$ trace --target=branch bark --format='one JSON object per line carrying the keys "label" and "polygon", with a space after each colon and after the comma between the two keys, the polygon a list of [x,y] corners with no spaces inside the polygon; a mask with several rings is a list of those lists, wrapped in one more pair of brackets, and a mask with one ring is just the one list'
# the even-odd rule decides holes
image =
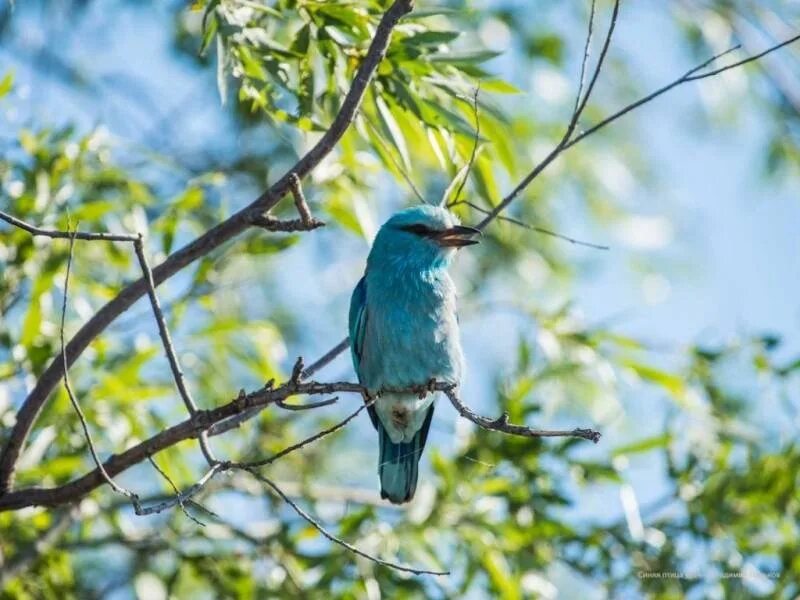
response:
{"label": "branch bark", "polygon": [[[380,20],[369,48],[355,75],[350,89],[344,99],[339,112],[330,127],[314,147],[272,186],[250,204],[170,256],[153,270],[153,283],[157,286],[199,258],[206,255],[252,226],[253,220],[273,208],[286,193],[291,191],[293,177],[302,178],[318,165],[339,141],[353,120],[368,85],[387,50],[392,32],[399,20],[413,9],[413,0],[396,0]],[[0,496],[7,494],[13,484],[13,476],[17,461],[34,423],[47,399],[58,384],[61,377],[60,361],[56,358],[42,374],[17,414],[17,419],[0,457]],[[102,308],[79,330],[66,347],[67,362],[71,366],[94,339],[103,332],[108,325],[148,291],[144,277],[128,286]]]}
{"label": "branch bark", "polygon": [[[155,454],[184,440],[193,438],[208,430],[218,423],[236,415],[269,405],[276,405],[294,395],[328,395],[339,392],[357,394],[361,397],[375,398],[369,391],[359,384],[347,382],[304,382],[297,377],[275,388],[269,385],[248,394],[242,394],[225,404],[210,410],[198,410],[194,416],[157,434],[119,454],[113,455],[101,465],[105,475],[97,468],[83,476],[66,484],[52,488],[28,488],[11,491],[0,497],[0,511],[16,510],[30,506],[54,506],[74,502],[108,481],[105,476],[111,478]],[[600,434],[591,430],[578,429],[566,431],[535,430],[522,426],[510,424],[502,419],[492,419],[478,415],[465,407],[457,398],[452,383],[435,383],[399,389],[386,389],[381,392],[399,392],[420,394],[437,391],[446,393],[460,414],[487,429],[509,434],[536,437],[574,436],[596,441]],[[238,466],[236,462],[219,462],[203,477],[203,484],[220,471]],[[142,509],[142,514],[159,511],[179,503],[174,498],[157,509]],[[308,438],[313,441],[338,430],[338,425]],[[199,489],[197,484],[183,494],[183,501],[195,494]],[[306,443],[299,443],[292,451],[301,448]],[[349,422],[356,415],[350,415],[344,422]]]}

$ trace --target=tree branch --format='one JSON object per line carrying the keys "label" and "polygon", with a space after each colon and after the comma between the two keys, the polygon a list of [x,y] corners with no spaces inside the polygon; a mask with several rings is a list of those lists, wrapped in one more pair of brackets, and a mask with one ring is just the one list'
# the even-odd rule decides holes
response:
{"label": "tree branch", "polygon": [[[227,403],[210,410],[198,410],[195,416],[158,433],[119,454],[113,455],[102,465],[103,471],[111,478],[132,466],[163,450],[212,428],[214,424],[249,410],[276,404],[294,395],[328,395],[339,392],[357,394],[362,397],[374,398],[375,393],[356,383],[344,382],[323,383],[303,381],[299,379],[288,381],[275,389],[271,385],[247,394],[241,394]],[[84,496],[107,481],[98,468],[75,480],[54,488],[27,488],[11,491],[0,497],[0,511],[15,510],[29,506],[53,506],[73,502]],[[505,433],[531,437],[575,436],[596,441],[600,434],[591,430],[549,431],[536,430],[477,415],[458,402],[453,403],[464,417],[486,428]],[[386,388],[379,393],[404,393],[423,394],[436,391],[445,392],[452,402],[456,396],[451,383],[434,382],[400,389]],[[210,469],[201,481],[182,495],[184,501],[199,491],[201,487],[218,472],[232,466],[233,462],[219,462]],[[136,514],[150,514],[178,504],[176,498],[149,509],[142,509]]]}
{"label": "tree branch", "polygon": [[463,404],[455,393],[455,389],[451,386],[442,390],[460,415],[481,427],[485,429],[523,437],[576,437],[589,440],[595,443],[599,442],[601,434],[595,430],[579,428],[571,430],[547,430],[533,429],[525,426],[509,423],[508,414],[504,412],[498,419],[492,419],[479,415]]}
{"label": "tree branch", "polygon": [[105,482],[116,492],[126,497],[136,505],[138,501],[137,495],[116,483],[106,471],[97,453],[89,430],[87,421],[70,383],[68,372],[68,366],[65,349],[64,333],[69,284],[74,248],[75,232],[69,239],[69,249],[64,284],[64,288],[61,312],[60,331],[61,352],[64,386],[70,401],[79,419],[90,452],[98,471]]}
{"label": "tree branch", "polygon": [[[253,218],[270,210],[290,190],[293,177],[302,178],[315,168],[334,147],[350,125],[371,79],[388,47],[392,31],[400,18],[412,10],[414,0],[396,0],[380,20],[369,48],[354,77],[353,82],[331,126],[312,149],[295,164],[289,171],[253,202],[171,255],[153,270],[153,284],[158,285],[199,258],[206,255],[251,226]],[[29,393],[17,415],[17,419],[0,457],[0,495],[8,492],[12,485],[15,466],[32,427],[45,402],[61,378],[59,360],[54,360],[40,376],[34,389]],[[70,366],[103,330],[148,290],[143,277],[128,286],[102,308],[79,330],[66,347],[67,362]]]}
{"label": "tree branch", "polygon": [[565,132],[560,141],[546,157],[527,175],[523,179],[476,227],[482,231],[495,218],[566,148],[599,77],[615,28],[619,12],[620,0],[615,0],[610,22],[605,38],[602,49],[586,92],[581,100],[581,94],[593,29],[594,13],[594,3],[591,10],[587,36],[581,68],[580,79],[575,107]]}
{"label": "tree branch", "polygon": [[301,508],[271,480],[252,468],[241,467],[270,488],[301,517],[327,539],[343,547],[353,553],[377,564],[401,571],[419,575],[423,574],[441,576],[449,575],[450,571],[438,571],[428,570],[412,567],[381,559],[364,551],[332,534],[315,519]]}
{"label": "tree branch", "polygon": [[[629,104],[570,139],[577,121],[574,113],[568,129],[569,135],[565,136],[556,146],[477,226],[478,229],[483,229],[514,201],[518,195],[562,153],[594,133],[612,123],[626,114],[679,86],[689,82],[705,79],[758,60],[782,48],[800,40],[800,33],[749,57],[706,72],[699,72],[720,58],[739,48],[738,45],[712,57],[689,70],[678,78],[634,102]],[[614,16],[604,46],[604,52],[610,42],[618,2],[616,2]],[[581,106],[585,106],[594,85],[590,84]],[[598,66],[595,75],[600,71]]]}
{"label": "tree branch", "polygon": [[[140,234],[134,243],[135,252],[137,257],[147,285],[147,291],[162,342],[176,386],[190,416],[194,416],[198,410],[195,402],[189,390],[176,353],[174,349],[166,322],[156,292],[152,274],[143,247],[142,237]],[[209,446],[205,431],[198,436],[201,451],[211,467],[217,462]]]}
{"label": "tree branch", "polygon": [[47,237],[55,239],[76,239],[92,241],[101,241],[134,242],[137,240],[137,236],[125,234],[97,233],[92,233],[76,231],[68,231],[48,230],[31,225],[0,210],[0,219],[29,233],[33,236]]}

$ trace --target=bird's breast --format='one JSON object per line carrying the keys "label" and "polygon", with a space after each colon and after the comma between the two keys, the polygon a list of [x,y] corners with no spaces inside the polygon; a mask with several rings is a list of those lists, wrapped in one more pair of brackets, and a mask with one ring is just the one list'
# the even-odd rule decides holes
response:
{"label": "bird's breast", "polygon": [[443,280],[402,282],[389,286],[374,285],[368,282],[367,309],[368,318],[360,376],[365,385],[374,389],[385,387],[404,387],[424,384],[432,379],[459,382],[462,358],[456,314],[455,289],[446,274]]}

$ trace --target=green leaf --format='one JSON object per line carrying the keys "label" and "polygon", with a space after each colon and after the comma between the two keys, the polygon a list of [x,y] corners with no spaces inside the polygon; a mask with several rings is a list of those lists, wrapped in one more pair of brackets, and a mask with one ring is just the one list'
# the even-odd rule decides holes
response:
{"label": "green leaf", "polygon": [[666,447],[670,442],[673,437],[669,434],[664,434],[643,439],[636,442],[615,448],[612,452],[612,456],[629,454],[642,453],[658,448]]}
{"label": "green leaf", "polygon": [[455,52],[434,54],[427,57],[429,61],[437,63],[452,64],[479,64],[499,56],[501,52],[486,50],[477,50],[475,51]]}
{"label": "green leaf", "polygon": [[0,98],[4,97],[13,87],[14,76],[13,71],[9,71],[0,81]]}
{"label": "green leaf", "polygon": [[225,105],[227,94],[227,76],[225,67],[226,65],[226,54],[224,42],[220,36],[217,36],[217,65],[216,78],[217,86],[222,106]]}
{"label": "green leaf", "polygon": [[416,46],[436,46],[448,43],[454,40],[460,36],[460,32],[456,31],[426,31],[407,38],[402,41],[405,44]]}
{"label": "green leaf", "polygon": [[626,358],[622,363],[633,371],[643,379],[660,386],[676,397],[682,396],[685,391],[685,383],[681,377],[675,375],[651,366],[640,363]]}
{"label": "green leaf", "polygon": [[405,138],[401,129],[391,112],[387,104],[381,96],[375,95],[374,99],[377,111],[383,130],[389,137],[392,143],[399,153],[406,171],[410,169],[410,160],[406,143]]}
{"label": "green leaf", "polygon": [[509,94],[518,94],[523,93],[518,88],[511,84],[502,80],[494,79],[495,80],[482,81],[480,84],[481,91],[484,91],[492,93]]}

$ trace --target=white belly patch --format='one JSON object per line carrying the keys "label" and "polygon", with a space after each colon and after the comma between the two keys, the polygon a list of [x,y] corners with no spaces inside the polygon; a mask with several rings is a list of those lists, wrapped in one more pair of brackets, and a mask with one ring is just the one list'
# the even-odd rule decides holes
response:
{"label": "white belly patch", "polygon": [[421,400],[417,395],[401,394],[384,394],[375,403],[376,411],[390,438],[393,443],[410,442],[422,426],[428,409],[435,399],[436,393],[429,393]]}

